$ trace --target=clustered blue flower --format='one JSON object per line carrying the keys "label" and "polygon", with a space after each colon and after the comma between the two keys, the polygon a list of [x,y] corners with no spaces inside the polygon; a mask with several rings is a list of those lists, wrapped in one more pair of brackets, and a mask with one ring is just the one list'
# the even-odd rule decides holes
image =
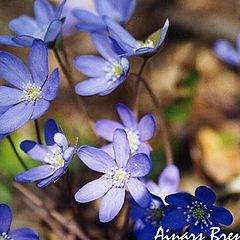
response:
{"label": "clustered blue flower", "polygon": [[[99,209],[99,220],[105,223],[114,219],[123,207],[127,194],[131,196],[132,209],[129,217],[134,221],[134,235],[139,240],[146,240],[153,239],[159,227],[163,227],[165,231],[180,231],[186,227],[188,232],[196,234],[202,233],[209,234],[211,227],[219,227],[232,224],[233,218],[231,214],[227,209],[214,205],[216,198],[215,194],[208,186],[201,186],[196,189],[195,196],[178,191],[180,176],[178,168],[171,164],[165,168],[159,178],[158,184],[145,178],[152,168],[152,162],[150,157],[151,147],[147,142],[153,137],[156,127],[154,116],[150,114],[143,116],[139,122],[133,111],[123,104],[117,104],[116,108],[122,123],[107,119],[97,121],[94,127],[97,134],[110,143],[100,148],[89,146],[80,146],[76,152],[80,160],[89,168],[101,174],[99,178],[81,187],[75,194],[76,201],[82,203],[90,202],[101,198],[101,203]],[[35,0],[34,7],[34,18],[24,15],[9,22],[9,26],[17,36],[0,36],[0,44],[22,47],[30,47],[30,52],[28,60],[29,69],[19,58],[7,52],[0,51],[0,76],[7,81],[6,85],[0,86],[0,140],[20,128],[30,120],[36,120],[47,112],[50,106],[50,102],[56,98],[58,94],[60,83],[59,70],[55,69],[49,76],[48,59],[48,48],[60,38],[63,22],[62,13],[66,0],[62,1],[56,9],[46,0]],[[89,32],[95,47],[101,56],[89,55],[77,56],[74,60],[75,67],[89,78],[75,85],[75,92],[82,96],[98,95],[103,96],[111,93],[126,79],[129,71],[129,57],[134,56],[148,58],[154,55],[163,44],[169,27],[168,18],[165,22],[163,27],[152,34],[144,41],[138,41],[128,32],[123,27],[132,14],[136,4],[136,0],[123,0],[119,1],[105,0],[94,0],[95,5],[98,15],[79,9],[72,11],[78,20],[77,29]],[[69,145],[66,137],[54,120],[50,119],[45,124],[44,133],[46,146],[31,140],[24,140],[20,146],[23,151],[34,160],[39,161],[43,164],[18,174],[14,179],[19,182],[38,182],[37,187],[44,187],[57,181],[68,169],[76,150],[76,146]],[[25,228],[10,231],[12,216],[11,210],[6,204],[0,204],[0,238],[17,240],[26,239],[36,240],[40,238],[35,231]],[[216,44],[215,51],[223,60],[231,64],[240,65],[239,54],[239,49],[235,50],[226,42],[221,41]]]}

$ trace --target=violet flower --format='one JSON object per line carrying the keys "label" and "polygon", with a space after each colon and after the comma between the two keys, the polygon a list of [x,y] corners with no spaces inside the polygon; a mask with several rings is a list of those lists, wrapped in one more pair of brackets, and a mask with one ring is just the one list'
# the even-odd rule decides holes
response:
{"label": "violet flower", "polygon": [[0,86],[0,107],[4,107],[8,110],[0,114],[0,134],[7,134],[12,132],[21,127],[30,120],[35,120],[44,114],[48,109],[51,101],[55,99],[58,93],[60,82],[58,69],[55,69],[49,76],[48,67],[48,50],[44,43],[40,40],[34,40],[30,53],[28,61],[31,72],[28,69],[20,59],[9,53],[0,51],[0,77],[4,78],[9,84],[9,86]]}
{"label": "violet flower", "polygon": [[[148,155],[150,154],[151,148],[146,142],[152,138],[154,134],[156,126],[153,114],[148,114],[142,117],[138,123],[137,120],[133,112],[129,108],[122,104],[117,104],[116,108],[122,123],[116,121],[110,120],[101,120],[97,121],[95,125],[95,129],[96,133],[102,137],[110,142],[114,141],[113,140],[114,133],[117,128],[123,129],[126,131],[128,139],[130,146],[131,154],[138,153],[144,153]],[[114,156],[113,151],[112,143],[102,147],[106,152],[112,156]]]}
{"label": "violet flower", "polygon": [[35,0],[34,5],[34,11],[35,19],[27,15],[22,15],[19,17],[10,21],[9,23],[9,27],[12,31],[16,33],[16,36],[0,36],[0,44],[21,47],[28,47],[32,46],[34,39],[39,39],[43,41],[48,44],[55,42],[60,33],[62,28],[63,20],[61,17],[62,11],[66,0],[63,0],[61,4],[56,9],[50,4],[48,0]]}
{"label": "violet flower", "polygon": [[126,132],[122,129],[117,129],[114,134],[113,141],[114,159],[104,151],[100,149],[88,146],[83,146],[78,149],[78,157],[91,169],[98,172],[103,173],[103,174],[100,178],[89,183],[84,186],[76,193],[75,198],[79,203],[84,203],[92,201],[102,197],[102,200],[100,205],[99,216],[101,222],[108,222],[115,218],[121,209],[124,203],[126,188],[129,191],[135,201],[142,207],[148,207],[151,200],[150,194],[144,184],[138,179],[147,175],[151,169],[151,160],[146,154],[136,154],[130,157],[130,148]]}
{"label": "violet flower", "polygon": [[23,151],[34,160],[39,161],[43,163],[43,165],[37,167],[21,173],[16,176],[15,180],[19,182],[28,182],[39,181],[38,187],[44,187],[48,185],[53,182],[57,181],[64,173],[70,164],[74,154],[75,150],[75,146],[69,146],[66,138],[63,133],[59,131],[58,127],[54,121],[50,119],[46,122],[44,131],[45,133],[45,141],[48,146],[41,145],[33,141],[23,141],[20,146]]}

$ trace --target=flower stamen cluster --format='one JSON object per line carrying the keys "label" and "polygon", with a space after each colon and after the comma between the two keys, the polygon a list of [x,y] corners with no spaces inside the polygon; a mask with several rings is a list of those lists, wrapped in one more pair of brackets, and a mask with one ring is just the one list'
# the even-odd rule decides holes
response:
{"label": "flower stamen cluster", "polygon": [[126,130],[127,135],[129,142],[131,153],[131,154],[135,153],[138,149],[140,144],[140,135],[138,130],[134,130],[126,128],[125,130]]}
{"label": "flower stamen cluster", "polygon": [[137,41],[138,43],[138,48],[136,49],[149,48],[154,48],[154,43],[151,39],[147,39],[145,42],[141,41]]}
{"label": "flower stamen cluster", "polygon": [[51,153],[48,153],[47,156],[48,159],[47,160],[49,163],[50,164],[54,166],[55,168],[55,166],[64,167],[65,162],[64,158],[64,154],[61,148],[60,147],[56,147],[51,150]]}
{"label": "flower stamen cluster", "polygon": [[159,206],[155,205],[152,201],[151,204],[149,208],[147,208],[145,213],[144,214],[144,220],[146,223],[150,223],[153,227],[156,227],[164,215],[164,213],[162,209]]}
{"label": "flower stamen cluster", "polygon": [[114,60],[110,61],[109,60],[106,64],[105,71],[106,72],[106,76],[107,80],[110,80],[114,82],[116,81],[123,75],[124,71],[122,67],[118,61]]}
{"label": "flower stamen cluster", "polygon": [[42,88],[35,85],[37,84],[33,83],[34,84],[29,83],[28,84],[23,86],[22,99],[23,101],[27,101],[31,103],[35,103],[37,101],[42,98],[41,93],[42,93],[41,89]]}

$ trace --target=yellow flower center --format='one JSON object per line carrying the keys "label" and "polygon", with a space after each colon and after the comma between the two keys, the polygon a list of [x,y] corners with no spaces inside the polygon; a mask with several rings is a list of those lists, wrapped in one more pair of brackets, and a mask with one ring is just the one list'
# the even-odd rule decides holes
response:
{"label": "yellow flower center", "polygon": [[140,133],[136,130],[126,129],[126,131],[130,147],[131,151],[131,153],[133,153],[137,151],[140,143],[139,134]]}
{"label": "yellow flower center", "polygon": [[138,40],[139,46],[139,48],[154,48],[154,43],[151,39],[147,39],[145,42],[139,41]]}
{"label": "yellow flower center", "polygon": [[41,88],[35,85],[35,83],[33,84],[28,84],[25,86],[24,87],[22,98],[23,100],[28,101],[32,103],[34,103],[41,98],[42,98],[41,93],[42,93]]}
{"label": "yellow flower center", "polygon": [[118,65],[114,66],[114,68],[112,69],[112,73],[115,77],[120,78],[122,76],[123,72],[123,70],[121,66],[119,65]]}

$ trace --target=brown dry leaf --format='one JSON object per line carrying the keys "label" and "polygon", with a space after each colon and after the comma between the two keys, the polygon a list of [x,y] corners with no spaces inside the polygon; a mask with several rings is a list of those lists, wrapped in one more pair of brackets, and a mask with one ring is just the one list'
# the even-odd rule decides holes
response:
{"label": "brown dry leaf", "polygon": [[201,150],[202,157],[201,158],[201,164],[203,168],[206,172],[208,176],[209,176],[219,184],[224,184],[231,180],[236,175],[240,174],[240,150],[238,145],[240,141],[235,136],[228,133],[224,132],[217,131],[210,128],[203,128],[198,131],[197,137],[198,143]]}

